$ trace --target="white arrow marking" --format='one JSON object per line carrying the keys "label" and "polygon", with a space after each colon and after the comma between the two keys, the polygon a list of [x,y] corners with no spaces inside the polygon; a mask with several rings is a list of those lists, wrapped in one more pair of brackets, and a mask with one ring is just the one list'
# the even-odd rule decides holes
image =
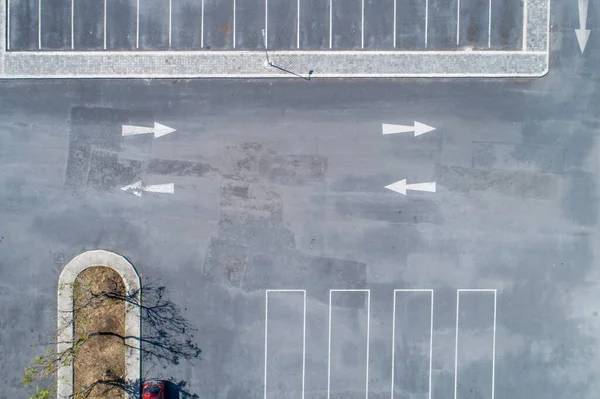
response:
{"label": "white arrow marking", "polygon": [[415,137],[431,131],[435,130],[435,128],[419,122],[415,120],[413,126],[400,125],[388,124],[382,124],[382,134],[385,135],[391,134],[402,133],[414,132]]}
{"label": "white arrow marking", "polygon": [[589,0],[578,0],[579,18],[580,29],[575,29],[576,36],[580,47],[581,52],[583,53],[587,44],[588,39],[591,31],[586,29]]}
{"label": "white arrow marking", "polygon": [[419,191],[428,192],[436,192],[436,182],[428,182],[412,184],[407,184],[405,179],[386,186],[384,187],[392,191],[405,195],[407,194],[407,190]]}
{"label": "white arrow marking", "polygon": [[161,184],[145,186],[143,185],[142,181],[138,181],[138,182],[122,187],[121,190],[128,192],[141,198],[143,192],[152,192],[159,193],[174,194],[174,184],[172,183]]}
{"label": "white arrow marking", "polygon": [[122,125],[122,136],[128,136],[144,134],[154,134],[154,138],[157,138],[176,131],[176,130],[160,123],[154,122],[154,127],[146,127],[127,125]]}

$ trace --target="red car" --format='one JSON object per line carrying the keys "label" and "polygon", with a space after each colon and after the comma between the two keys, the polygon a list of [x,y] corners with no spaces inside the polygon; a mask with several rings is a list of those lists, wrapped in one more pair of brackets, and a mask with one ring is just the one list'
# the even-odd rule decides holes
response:
{"label": "red car", "polygon": [[167,387],[167,382],[160,380],[150,380],[144,382],[142,386],[142,399],[168,399],[166,395]]}

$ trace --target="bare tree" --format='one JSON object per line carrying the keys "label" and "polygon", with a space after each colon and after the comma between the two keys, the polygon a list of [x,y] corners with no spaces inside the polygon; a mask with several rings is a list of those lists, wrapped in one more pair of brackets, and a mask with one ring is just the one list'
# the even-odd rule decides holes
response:
{"label": "bare tree", "polygon": [[[88,309],[99,304],[121,302],[131,304],[140,308],[143,328],[141,337],[128,337],[109,331],[88,331],[78,334],[73,334],[73,339],[68,342],[60,342],[61,332],[57,329],[50,339],[40,345],[47,348],[43,354],[37,355],[25,369],[22,381],[26,387],[34,385],[36,390],[29,399],[49,399],[56,396],[56,386],[54,382],[58,368],[74,365],[85,343],[95,336],[110,336],[118,338],[118,342],[125,347],[132,347],[126,343],[129,338],[139,339],[142,361],[156,360],[163,366],[179,364],[183,360],[192,362],[200,358],[201,350],[195,341],[193,332],[197,331],[183,315],[179,306],[168,298],[166,286],[158,284],[158,280],[145,279],[140,289],[123,293],[121,280],[113,279],[108,281],[108,286],[101,290],[95,290],[91,287],[80,287],[76,281],[72,286],[73,292],[85,293],[75,301],[73,311],[61,315],[64,328],[73,328],[74,322],[86,324],[90,321],[81,316]],[[118,391],[131,395],[139,394],[140,381],[127,381],[121,376],[115,375],[107,369],[104,376],[79,389],[70,396],[74,399],[84,399],[100,391],[106,393]],[[186,397],[195,398],[199,397],[184,390],[187,382],[170,378],[171,383]],[[69,344],[67,349],[58,352],[57,347],[59,343]],[[39,347],[34,344],[32,348]]]}

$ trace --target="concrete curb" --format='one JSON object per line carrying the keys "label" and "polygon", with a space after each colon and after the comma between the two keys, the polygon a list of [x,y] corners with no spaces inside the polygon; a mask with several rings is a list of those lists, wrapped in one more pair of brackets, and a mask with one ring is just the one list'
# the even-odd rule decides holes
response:
{"label": "concrete curb", "polygon": [[[70,348],[73,337],[72,313],[73,309],[73,288],[72,284],[80,273],[87,268],[95,266],[104,266],[112,268],[119,273],[125,284],[127,294],[137,291],[137,300],[141,299],[141,280],[135,268],[124,257],[108,251],[100,250],[94,250],[78,255],[65,266],[59,278],[58,293],[58,339],[57,350],[61,352]],[[134,387],[133,393],[128,396],[132,398],[138,398],[141,372],[141,308],[126,301],[126,312],[125,329],[127,349],[126,356],[126,381]],[[57,399],[69,399],[73,394],[73,365],[59,367],[57,374]],[[70,315],[64,320],[66,314]]]}

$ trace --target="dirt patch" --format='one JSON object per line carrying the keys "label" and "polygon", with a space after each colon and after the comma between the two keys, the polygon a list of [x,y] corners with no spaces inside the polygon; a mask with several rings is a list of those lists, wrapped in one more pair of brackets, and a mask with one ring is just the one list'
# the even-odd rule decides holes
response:
{"label": "dirt patch", "polygon": [[116,271],[107,267],[98,266],[88,268],[81,273],[75,281],[74,292],[74,338],[90,335],[78,351],[74,363],[74,393],[82,392],[87,387],[93,386],[86,398],[93,399],[124,399],[125,395],[121,389],[105,384],[93,384],[99,381],[125,381],[126,351],[123,339],[125,335],[125,301],[97,294],[109,292],[124,296],[126,292],[123,280]]}

